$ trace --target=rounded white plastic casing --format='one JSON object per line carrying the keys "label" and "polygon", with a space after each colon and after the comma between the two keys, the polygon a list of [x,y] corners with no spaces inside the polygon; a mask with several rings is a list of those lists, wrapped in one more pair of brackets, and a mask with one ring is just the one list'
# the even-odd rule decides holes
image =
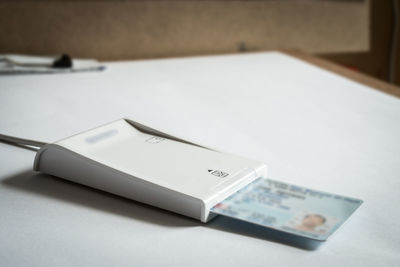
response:
{"label": "rounded white plastic casing", "polygon": [[230,154],[220,152],[191,143],[157,131],[132,121],[122,119],[111,123],[73,136],[45,146],[40,149],[35,158],[34,169],[46,173],[125,197],[207,222],[212,216],[210,209],[229,196],[256,179],[262,176],[266,176],[267,167],[263,163]]}

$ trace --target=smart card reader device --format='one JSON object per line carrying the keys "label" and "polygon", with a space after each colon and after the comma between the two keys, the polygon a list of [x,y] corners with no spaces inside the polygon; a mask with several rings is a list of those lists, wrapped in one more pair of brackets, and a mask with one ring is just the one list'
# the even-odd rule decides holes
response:
{"label": "smart card reader device", "polygon": [[127,119],[122,119],[44,146],[37,153],[34,163],[34,170],[49,174],[125,197],[197,219],[205,223],[214,216],[210,211],[214,206],[256,179],[267,175],[267,167],[264,163],[234,155],[217,151],[159,131]]}
{"label": "smart card reader device", "polygon": [[171,211],[206,222],[218,215],[253,224],[254,229],[259,226],[278,234],[280,238],[298,246],[314,249],[339,229],[358,208],[362,204],[361,200],[311,189],[267,178],[267,167],[264,163],[215,150],[162,132],[128,119],[122,119],[50,144],[43,144],[29,140],[20,139],[7,136],[2,139],[41,147],[35,156],[34,166],[35,170],[56,176]]}

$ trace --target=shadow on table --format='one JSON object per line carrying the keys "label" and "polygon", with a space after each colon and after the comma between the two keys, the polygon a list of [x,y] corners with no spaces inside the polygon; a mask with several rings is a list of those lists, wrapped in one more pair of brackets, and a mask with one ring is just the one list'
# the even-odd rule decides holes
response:
{"label": "shadow on table", "polygon": [[196,227],[201,226],[250,237],[284,244],[304,249],[311,250],[317,248],[320,242],[313,242],[304,238],[299,238],[289,234],[252,224],[222,216],[218,216],[208,223],[204,224],[193,219],[135,201],[128,199],[72,182],[48,175],[31,171],[26,171],[7,178],[2,181],[2,184],[16,190],[37,194],[46,197],[88,207],[94,209],[151,223],[171,227]]}
{"label": "shadow on table", "polygon": [[201,226],[201,223],[187,217],[183,216],[161,209],[132,200],[115,195],[89,187],[42,173],[37,173],[33,171],[26,171],[7,178],[2,181],[2,185],[21,191],[37,194],[49,198],[88,207],[96,210],[100,210],[109,213],[155,224],[171,227],[182,227]]}
{"label": "shadow on table", "polygon": [[314,250],[318,248],[323,242],[302,237],[276,230],[275,230],[251,223],[222,216],[218,216],[206,225],[211,228],[232,233],[239,234],[255,238],[266,240],[283,244],[288,245],[302,249],[309,250]]}

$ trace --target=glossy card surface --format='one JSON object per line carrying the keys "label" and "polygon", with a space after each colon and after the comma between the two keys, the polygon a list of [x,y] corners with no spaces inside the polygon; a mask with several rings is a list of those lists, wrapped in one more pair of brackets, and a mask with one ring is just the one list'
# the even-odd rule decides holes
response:
{"label": "glossy card surface", "polygon": [[361,200],[314,190],[269,179],[264,178],[260,178],[255,181],[212,208],[212,212],[217,214],[226,216],[299,236],[308,238],[320,241],[324,241],[338,229],[354,212],[362,203]]}

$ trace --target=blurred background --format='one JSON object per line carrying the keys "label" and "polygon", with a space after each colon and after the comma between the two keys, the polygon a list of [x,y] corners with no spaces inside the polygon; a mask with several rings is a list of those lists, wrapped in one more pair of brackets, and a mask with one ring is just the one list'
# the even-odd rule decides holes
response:
{"label": "blurred background", "polygon": [[93,58],[101,60],[123,60],[217,54],[254,52],[272,50],[299,51],[323,58],[385,81],[400,85],[399,28],[399,0],[244,0],[240,1],[226,0],[211,1],[189,0],[174,1],[164,0],[22,0],[8,1],[0,0],[0,54],[11,53],[45,55],[67,53],[76,58]]}

